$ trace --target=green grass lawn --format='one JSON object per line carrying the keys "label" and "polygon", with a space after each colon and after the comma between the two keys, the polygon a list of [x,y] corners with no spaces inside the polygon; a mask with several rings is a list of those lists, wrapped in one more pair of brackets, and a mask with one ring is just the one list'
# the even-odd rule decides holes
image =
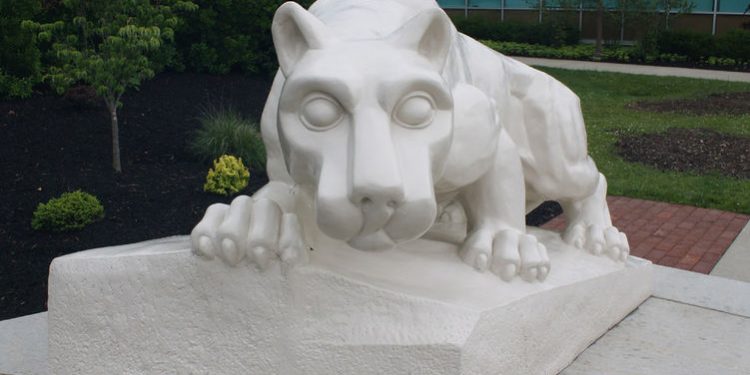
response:
{"label": "green grass lawn", "polygon": [[672,127],[693,128],[708,128],[727,133],[750,136],[750,115],[738,116],[695,116],[667,113],[656,113],[640,112],[626,109],[625,105],[632,101],[699,97],[711,93],[734,91],[750,91],[750,84],[696,79],[632,75],[626,74],[567,70],[550,68],[539,68],[563,82],[580,96],[588,133],[589,151],[601,171],[607,176],[609,184],[609,194],[669,202],[750,214],[750,180],[725,177],[717,174],[709,175],[661,171],[641,164],[626,162],[614,152],[618,133],[630,134],[660,132]]}

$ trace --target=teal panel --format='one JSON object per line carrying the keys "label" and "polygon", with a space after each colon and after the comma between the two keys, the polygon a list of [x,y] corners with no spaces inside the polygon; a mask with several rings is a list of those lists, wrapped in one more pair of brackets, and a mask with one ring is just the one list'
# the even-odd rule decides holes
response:
{"label": "teal panel", "polygon": [[538,9],[538,1],[520,0],[506,0],[505,5],[506,9]]}
{"label": "teal panel", "polygon": [[579,5],[579,1],[563,0],[545,0],[544,4],[546,8],[551,9],[577,9]]}
{"label": "teal panel", "polygon": [[465,4],[465,0],[437,0],[439,6],[443,8],[449,9],[450,8],[464,8]]}
{"label": "teal panel", "polygon": [[[713,10],[713,0],[692,0],[694,7],[691,12],[712,12]],[[746,1],[750,1],[750,0],[744,0]]]}
{"label": "teal panel", "polygon": [[500,9],[502,4],[501,1],[503,0],[469,0],[469,7],[471,8],[486,9]]}
{"label": "teal panel", "polygon": [[719,0],[719,12],[743,13],[748,7],[750,5],[749,0]]}
{"label": "teal panel", "polygon": [[603,3],[606,9],[618,9],[618,0],[604,0]]}

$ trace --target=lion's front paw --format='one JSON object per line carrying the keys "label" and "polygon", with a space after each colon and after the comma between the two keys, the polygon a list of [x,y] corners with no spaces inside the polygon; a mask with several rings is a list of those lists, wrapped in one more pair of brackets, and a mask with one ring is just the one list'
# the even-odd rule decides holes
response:
{"label": "lion's front paw", "polygon": [[569,244],[578,248],[587,250],[596,255],[606,254],[613,259],[617,261],[625,261],[629,254],[630,249],[626,235],[613,226],[606,227],[599,225],[586,225],[580,223],[569,225],[562,237]]}
{"label": "lion's front paw", "polygon": [[267,268],[274,259],[278,259],[287,264],[293,265],[308,262],[307,249],[302,238],[302,231],[297,215],[289,213],[284,214],[276,202],[266,199],[255,200],[247,196],[241,196],[234,199],[230,205],[222,204],[214,204],[208,208],[203,218],[191,232],[192,252],[211,260],[216,256],[231,266],[235,266],[245,259],[263,269]]}
{"label": "lion's front paw", "polygon": [[539,242],[535,237],[516,230],[508,229],[495,232],[484,230],[478,230],[469,235],[460,252],[462,259],[468,264],[480,271],[490,270],[504,280],[509,281],[518,276],[531,283],[536,280],[543,281],[550,272],[550,261],[545,246]]}

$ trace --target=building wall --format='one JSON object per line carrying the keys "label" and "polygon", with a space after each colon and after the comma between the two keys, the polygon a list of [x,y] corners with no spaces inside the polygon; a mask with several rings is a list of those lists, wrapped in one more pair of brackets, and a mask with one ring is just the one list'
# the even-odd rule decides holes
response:
{"label": "building wall", "polygon": [[[679,15],[670,20],[671,28],[675,30],[690,30],[700,32],[721,34],[736,28],[750,28],[750,12],[742,15],[750,4],[750,0],[716,0],[716,12],[714,12],[714,0],[692,0],[695,6],[690,13]],[[453,17],[479,17],[487,19],[500,21],[539,22],[539,3],[535,0],[437,0],[438,4],[445,9],[447,13]],[[644,27],[626,22],[625,27],[621,28],[618,18],[615,14],[609,17],[605,17],[605,24],[604,31],[606,40],[635,40],[642,31]],[[591,9],[582,9],[580,13],[581,35],[582,39],[594,39],[596,34],[596,13]],[[617,0],[604,0],[611,10],[615,10],[617,6]],[[548,8],[553,1],[561,0],[546,0]],[[546,14],[555,10],[546,10]],[[714,30],[714,16],[716,23]],[[576,20],[579,16],[573,16]]]}

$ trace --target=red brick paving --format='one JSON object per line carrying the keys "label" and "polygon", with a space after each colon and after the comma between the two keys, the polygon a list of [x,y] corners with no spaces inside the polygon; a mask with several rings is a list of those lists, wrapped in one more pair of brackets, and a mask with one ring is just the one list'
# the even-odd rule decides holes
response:
{"label": "red brick paving", "polygon": [[[632,255],[650,260],[656,264],[708,274],[750,219],[748,215],[709,209],[622,197],[611,196],[607,199],[614,225],[628,236]],[[562,215],[543,225],[543,228],[561,231],[565,226],[565,220]]]}

